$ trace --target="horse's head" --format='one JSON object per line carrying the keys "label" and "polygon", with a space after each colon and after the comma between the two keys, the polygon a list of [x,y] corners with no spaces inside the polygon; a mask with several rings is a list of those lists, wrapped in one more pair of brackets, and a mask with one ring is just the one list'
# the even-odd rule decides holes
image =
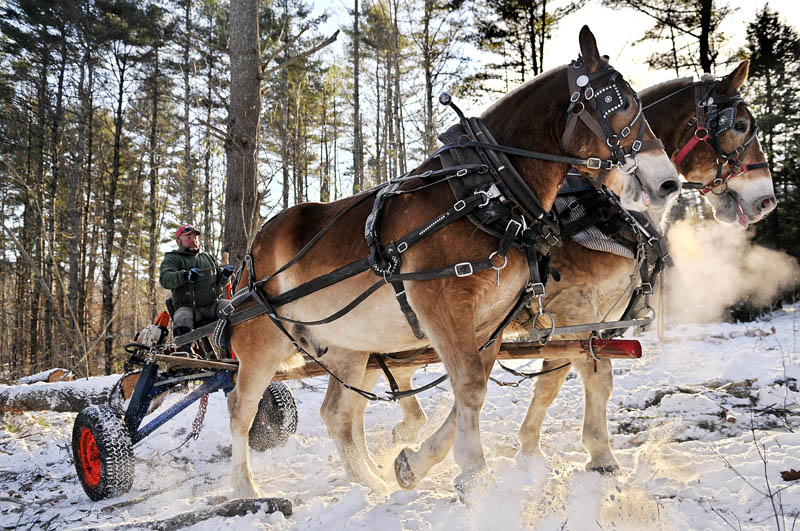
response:
{"label": "horse's head", "polygon": [[[607,59],[599,54],[595,37],[585,25],[580,32],[580,48],[586,74],[579,74],[573,84],[577,67],[574,63],[567,67],[571,93],[570,117],[566,123],[569,130],[571,120],[578,122],[576,115],[580,116],[584,132],[581,137],[574,135],[570,139],[567,130],[562,137],[565,149],[576,154],[600,153],[609,154],[604,162],[614,162],[612,169],[588,169],[587,175],[602,182],[619,196],[624,207],[634,210],[644,210],[650,208],[656,211],[663,211],[670,199],[676,195],[680,187],[679,179],[660,142],[655,136],[645,118],[639,97],[619,73],[609,65]],[[595,121],[603,128],[603,135],[582,115],[581,110],[593,112]],[[587,75],[588,79],[582,79],[580,75]]]}
{"label": "horse's head", "polygon": [[[486,111],[482,118],[499,142],[547,153],[587,160],[588,164],[576,166],[578,170],[594,181],[607,186],[619,196],[625,208],[641,211],[649,207],[662,211],[669,200],[680,190],[678,174],[646,121],[638,95],[598,51],[595,37],[586,25],[579,36],[581,57],[571,64],[541,75],[511,92]],[[539,160],[514,158],[513,164],[537,193],[546,209],[550,207],[568,166]]]}
{"label": "horse's head", "polygon": [[[650,119],[671,122],[670,135],[661,136],[679,170],[710,202],[718,220],[729,223],[738,222],[744,226],[758,221],[775,208],[776,203],[770,171],[757,137],[757,124],[738,91],[747,79],[749,61],[742,61],[732,73],[719,80],[707,75],[698,83],[689,83],[684,80],[681,87],[676,86],[671,94],[680,95],[654,109]],[[675,128],[676,121],[682,125]]]}

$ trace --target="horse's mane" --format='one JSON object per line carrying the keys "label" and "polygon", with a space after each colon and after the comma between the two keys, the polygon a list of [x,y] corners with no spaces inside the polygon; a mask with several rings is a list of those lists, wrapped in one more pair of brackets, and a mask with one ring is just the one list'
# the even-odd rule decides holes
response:
{"label": "horse's mane", "polygon": [[534,87],[534,85],[542,83],[544,79],[554,75],[555,72],[560,71],[566,68],[566,65],[560,65],[540,74],[516,87],[504,95],[484,111],[481,118],[484,118],[491,113],[496,112],[496,108],[503,105],[512,99],[519,97],[521,93],[526,92]]}

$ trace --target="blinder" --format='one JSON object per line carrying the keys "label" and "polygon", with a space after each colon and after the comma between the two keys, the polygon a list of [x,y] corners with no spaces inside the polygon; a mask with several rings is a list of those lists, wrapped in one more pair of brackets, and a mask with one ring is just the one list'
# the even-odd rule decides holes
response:
{"label": "blinder", "polygon": [[[605,174],[616,166],[624,173],[629,174],[635,172],[637,165],[635,158],[639,152],[654,149],[664,149],[659,140],[642,142],[646,124],[640,99],[630,86],[612,66],[608,65],[591,74],[587,73],[586,66],[581,57],[568,66],[568,78],[571,94],[567,122],[562,137],[562,146],[567,149],[579,117],[597,137],[603,139],[612,152],[612,158],[606,161],[594,160],[602,164],[588,165],[589,169],[601,169],[597,184],[603,184]],[[618,132],[610,124],[611,115],[627,110],[624,92],[625,87],[634,94],[637,112],[633,119]],[[630,148],[626,149],[621,143],[623,139],[627,138],[641,119],[637,135]],[[608,80],[602,87],[595,89],[592,82],[608,76]],[[596,118],[585,111],[587,106],[595,111]]]}

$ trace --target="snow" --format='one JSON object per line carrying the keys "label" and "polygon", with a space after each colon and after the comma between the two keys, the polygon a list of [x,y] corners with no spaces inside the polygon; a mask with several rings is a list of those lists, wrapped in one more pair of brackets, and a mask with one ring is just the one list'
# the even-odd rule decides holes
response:
{"label": "snow", "polygon": [[[214,517],[195,525],[191,529],[324,529],[339,528],[404,530],[429,529],[623,529],[792,529],[800,509],[800,481],[783,481],[780,471],[800,470],[800,435],[798,317],[799,303],[752,323],[685,324],[667,329],[667,342],[660,344],[652,332],[641,337],[645,355],[639,360],[615,362],[615,387],[608,410],[613,449],[623,469],[614,477],[583,471],[587,457],[579,442],[583,391],[579,378],[568,379],[545,421],[542,444],[547,460],[517,460],[517,430],[530,401],[531,381],[522,382],[517,388],[490,384],[481,424],[489,471],[481,494],[470,504],[461,503],[452,485],[458,469],[451,455],[412,491],[401,491],[392,480],[394,459],[400,448],[392,444],[391,427],[402,417],[396,404],[370,404],[366,416],[367,440],[393,491],[378,493],[347,481],[336,451],[319,416],[327,379],[289,382],[299,406],[299,430],[281,447],[252,455],[252,468],[265,495],[290,498],[295,509],[292,517],[261,512],[235,518]],[[135,447],[136,475],[132,490],[122,497],[91,503],[77,481],[71,456],[71,434],[75,413],[33,412],[3,416],[0,428],[0,524],[6,528],[112,529],[121,526],[135,526],[219,504],[229,496],[230,437],[225,396],[219,392],[210,397],[205,425],[198,439],[176,450],[189,433],[197,408],[195,404]],[[432,433],[449,411],[452,395],[445,384],[420,396],[429,418],[422,436]],[[415,376],[422,384],[441,374],[441,367],[435,364]],[[515,378],[497,367],[492,376],[509,382]],[[516,368],[534,369],[538,362],[516,360]],[[81,385],[109,385],[102,378]],[[166,406],[182,398],[177,393],[168,398]]]}

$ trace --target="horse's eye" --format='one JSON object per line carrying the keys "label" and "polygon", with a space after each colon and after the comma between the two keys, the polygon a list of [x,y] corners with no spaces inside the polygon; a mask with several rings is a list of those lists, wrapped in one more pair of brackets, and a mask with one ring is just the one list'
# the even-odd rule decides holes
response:
{"label": "horse's eye", "polygon": [[628,110],[630,107],[630,103],[628,98],[626,98],[624,99],[623,110]]}
{"label": "horse's eye", "polygon": [[742,132],[740,133],[746,132],[748,128],[748,124],[746,122],[742,121],[737,121],[734,126],[734,129],[738,132]]}

